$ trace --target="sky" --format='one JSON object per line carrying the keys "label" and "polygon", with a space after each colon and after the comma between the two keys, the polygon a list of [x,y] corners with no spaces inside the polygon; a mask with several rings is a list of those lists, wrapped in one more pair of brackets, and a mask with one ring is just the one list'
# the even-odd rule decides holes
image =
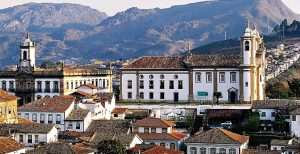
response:
{"label": "sky", "polygon": [[[166,8],[170,7],[174,5],[179,5],[191,3],[196,2],[203,1],[205,0],[1,0],[0,7],[0,9],[31,2],[35,2],[40,3],[44,2],[61,3],[63,2],[68,3],[75,3],[89,6],[93,8],[106,13],[111,16],[117,13],[118,12],[127,10],[128,8],[135,7],[147,9],[148,8]],[[300,0],[282,0],[287,6],[295,12],[299,14],[300,14]]]}

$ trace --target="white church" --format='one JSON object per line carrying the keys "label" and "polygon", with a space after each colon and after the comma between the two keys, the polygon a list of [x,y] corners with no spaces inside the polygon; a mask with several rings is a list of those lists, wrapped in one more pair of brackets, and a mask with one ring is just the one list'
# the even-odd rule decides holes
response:
{"label": "white church", "polygon": [[213,96],[214,92],[221,92],[223,96],[220,101],[231,103],[250,102],[256,100],[264,100],[265,96],[265,67],[266,63],[265,54],[265,49],[263,39],[256,28],[252,30],[248,24],[241,39],[241,50],[240,54],[231,55],[219,54],[194,54],[189,52],[186,56],[148,56],[139,58],[121,69],[120,98],[122,101],[137,102],[195,102],[216,100]]}

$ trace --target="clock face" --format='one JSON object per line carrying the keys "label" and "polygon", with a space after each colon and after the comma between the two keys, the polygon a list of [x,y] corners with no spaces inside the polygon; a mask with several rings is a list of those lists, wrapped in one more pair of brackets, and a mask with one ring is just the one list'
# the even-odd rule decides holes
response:
{"label": "clock face", "polygon": [[29,62],[27,61],[23,61],[21,64],[22,67],[29,67]]}

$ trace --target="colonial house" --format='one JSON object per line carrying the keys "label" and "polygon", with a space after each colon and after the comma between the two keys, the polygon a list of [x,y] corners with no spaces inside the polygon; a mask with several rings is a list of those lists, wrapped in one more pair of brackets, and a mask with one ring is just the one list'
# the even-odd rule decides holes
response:
{"label": "colonial house", "polygon": [[20,143],[10,137],[0,137],[0,153],[5,154],[21,154],[25,153],[25,149],[26,147]]}
{"label": "colonial house", "polygon": [[63,130],[69,131],[73,131],[84,132],[88,127],[92,121],[91,112],[88,110],[72,110],[70,114],[66,117],[64,121],[65,121],[65,129]]}
{"label": "colonial house", "polygon": [[298,137],[300,137],[300,108],[299,108],[295,110],[290,113],[290,120],[291,118],[290,127],[291,135]]}
{"label": "colonial house", "polygon": [[1,89],[0,90],[0,124],[5,123],[16,123],[18,122],[17,113],[17,103],[18,97],[15,96],[10,94],[7,92]]}
{"label": "colonial house", "polygon": [[125,119],[125,116],[128,109],[126,108],[114,108],[112,112],[111,113],[111,118],[114,119]]}
{"label": "colonial house", "polygon": [[120,92],[120,100],[125,101],[140,102],[164,102],[168,101],[175,102],[188,102],[214,100],[213,92],[220,92],[224,95],[220,100],[232,103],[241,102],[250,102],[254,100],[264,100],[265,96],[265,67],[266,63],[265,56],[265,49],[263,41],[257,29],[252,30],[248,25],[241,37],[241,54],[194,54],[189,51],[186,56],[148,56],[139,58],[121,69]]}
{"label": "colonial house", "polygon": [[248,148],[249,137],[247,136],[237,134],[224,129],[216,128],[205,131],[199,132],[192,136],[186,140],[185,139],[185,144],[187,147],[187,153],[190,154],[208,153],[213,154],[237,154],[242,153],[243,150]]}
{"label": "colonial house", "polygon": [[12,70],[0,71],[0,88],[13,94],[21,98],[18,102],[18,106],[42,98],[54,97],[62,95],[67,95],[77,90],[76,88],[80,86],[80,85],[89,84],[96,86],[99,91],[108,92],[112,92],[112,76],[113,78],[112,70],[107,70],[91,68],[81,69],[76,69],[64,66],[59,67],[61,68],[46,69],[38,68],[36,64],[36,43],[32,41],[27,33],[26,39],[20,44],[19,64],[16,69]]}
{"label": "colonial house", "polygon": [[288,140],[280,139],[282,140],[276,139],[272,139],[270,143],[271,149],[271,150],[275,151],[279,151],[283,154],[295,154],[299,152],[300,150],[300,139],[293,138]]}
{"label": "colonial house", "polygon": [[65,129],[65,123],[64,121],[74,109],[75,102],[75,98],[72,96],[58,96],[60,97],[50,98],[46,98],[40,99],[24,105],[18,108],[19,114],[20,117],[28,119],[34,121],[32,122],[51,124],[56,124],[59,126],[60,130],[64,131]]}
{"label": "colonial house", "polygon": [[111,113],[115,107],[115,97],[113,93],[97,93],[89,97],[87,97],[83,99],[78,103],[77,107],[81,109],[89,110],[91,111],[92,119],[105,119],[109,120],[111,117]]}
{"label": "colonial house", "polygon": [[12,138],[24,145],[29,146],[33,146],[37,144],[44,143],[54,142],[57,141],[58,137],[58,129],[57,125],[53,124],[40,124],[36,123],[30,124],[26,123],[28,124],[0,124],[0,135],[3,136],[12,136]]}
{"label": "colonial house", "polygon": [[184,138],[187,134],[180,133],[173,129],[174,123],[162,119],[150,117],[147,117],[132,124],[132,133],[137,135],[143,140],[145,144],[153,144],[158,145],[174,150],[178,150],[181,148],[182,142]]}

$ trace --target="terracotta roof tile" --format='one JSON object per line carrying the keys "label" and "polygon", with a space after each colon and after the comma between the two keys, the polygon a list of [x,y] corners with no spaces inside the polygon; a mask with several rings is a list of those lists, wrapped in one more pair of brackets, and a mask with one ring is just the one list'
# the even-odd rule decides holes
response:
{"label": "terracotta roof tile", "polygon": [[46,98],[40,99],[30,103],[24,105],[18,108],[18,111],[24,112],[33,111],[45,111],[58,112],[62,112],[67,110],[75,100],[75,98],[71,96],[69,97],[63,96],[59,96],[61,97],[51,98]]}
{"label": "terracotta roof tile", "polygon": [[252,108],[255,109],[271,109],[288,110],[290,111],[300,108],[300,101],[290,100],[264,100],[260,101],[254,101],[252,104]]}
{"label": "terracotta roof tile", "polygon": [[142,57],[136,60],[127,66],[124,67],[124,69],[141,69],[139,68],[148,69],[181,69],[186,68],[184,63],[183,61],[183,57],[177,56],[145,56],[147,57]]}
{"label": "terracotta roof tile", "polygon": [[199,67],[215,66],[222,67],[236,67],[240,66],[241,62],[241,56],[238,54],[199,54],[192,54],[188,56],[186,60],[188,65]]}
{"label": "terracotta roof tile", "polygon": [[271,150],[257,149],[243,149],[242,152],[242,154],[281,154],[281,152],[279,151]]}
{"label": "terracotta roof tile", "polygon": [[228,131],[224,129],[216,128],[212,129],[210,129],[210,130],[197,133],[196,134],[185,141],[187,143],[204,143],[221,144],[242,144],[248,141],[249,139],[249,137],[247,136],[241,135]]}
{"label": "terracotta roof tile", "polygon": [[55,124],[49,124],[33,123],[34,124],[28,123],[23,123],[19,124],[0,124],[0,135],[4,135],[9,134],[9,131],[13,132],[24,133],[47,133],[52,130],[55,126]]}
{"label": "terracotta roof tile", "polygon": [[10,153],[16,151],[26,148],[26,147],[10,137],[0,137],[0,153],[2,154],[6,153]]}
{"label": "terracotta roof tile", "polygon": [[135,133],[143,140],[170,140],[175,141],[182,140],[180,139],[176,136],[174,136],[168,133]]}
{"label": "terracotta roof tile", "polygon": [[182,139],[188,135],[187,133],[181,133],[177,131],[173,131],[169,134],[179,139]]}
{"label": "terracotta roof tile", "polygon": [[114,108],[111,113],[114,114],[122,114],[126,112],[127,110],[127,108]]}
{"label": "terracotta roof tile", "polygon": [[84,86],[88,87],[92,89],[98,89],[98,87],[90,83],[86,83],[88,84],[84,84],[76,88],[77,89]]}
{"label": "terracotta roof tile", "polygon": [[9,101],[14,100],[20,99],[19,98],[13,95],[12,95],[5,91],[1,89],[0,90],[0,103]]}
{"label": "terracotta roof tile", "polygon": [[37,122],[34,122],[25,118],[18,117],[18,124],[34,124]]}
{"label": "terracotta roof tile", "polygon": [[161,146],[157,146],[155,147],[150,149],[143,152],[141,153],[144,154],[182,154],[185,152],[172,150]]}
{"label": "terracotta roof tile", "polygon": [[86,132],[102,132],[107,133],[105,132],[112,133],[127,133],[129,130],[131,123],[131,121],[129,120],[93,120],[87,129]]}
{"label": "terracotta roof tile", "polygon": [[71,95],[75,96],[77,94],[87,97],[90,97],[91,95],[91,94],[81,91],[78,90],[70,94]]}
{"label": "terracotta roof tile", "polygon": [[172,122],[157,118],[152,117],[149,117],[145,118],[141,120],[140,120],[133,124],[133,126],[140,127],[151,127],[166,128],[170,127],[174,125],[174,123],[172,123]]}
{"label": "terracotta roof tile", "polygon": [[89,110],[85,110],[81,109],[79,110],[72,110],[71,112],[65,120],[68,121],[82,121],[87,117],[89,112],[91,111]]}

